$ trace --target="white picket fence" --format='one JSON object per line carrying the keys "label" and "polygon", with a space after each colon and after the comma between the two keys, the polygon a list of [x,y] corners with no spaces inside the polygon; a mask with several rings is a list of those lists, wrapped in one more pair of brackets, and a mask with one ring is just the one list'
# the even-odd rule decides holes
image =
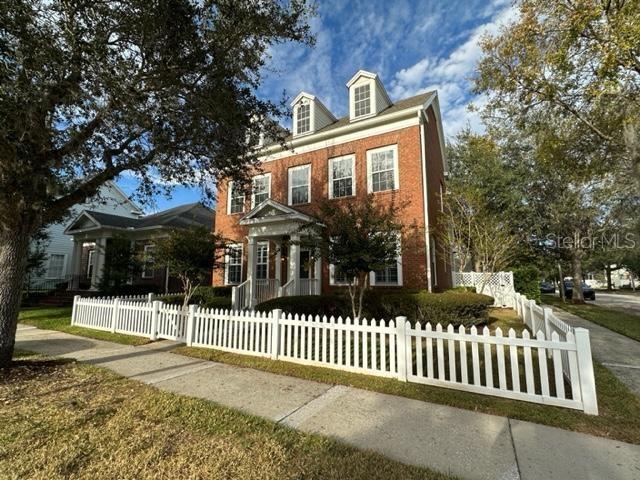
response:
{"label": "white picket fence", "polygon": [[209,348],[373,375],[513,399],[583,410],[590,414],[597,414],[595,384],[588,331],[584,329],[573,330],[529,301],[515,293],[513,300],[525,323],[536,333],[533,337],[525,330],[519,338],[513,329],[503,333],[499,328],[492,334],[486,326],[480,333],[474,326],[470,329],[416,324],[411,324],[404,316],[388,321],[283,314],[279,309],[268,313],[245,311],[203,309],[193,305],[186,311],[180,306],[166,305],[158,301],[142,303],[117,299],[75,298],[71,324],[92,328],[148,337],[152,339],[163,338],[185,342],[189,346]]}

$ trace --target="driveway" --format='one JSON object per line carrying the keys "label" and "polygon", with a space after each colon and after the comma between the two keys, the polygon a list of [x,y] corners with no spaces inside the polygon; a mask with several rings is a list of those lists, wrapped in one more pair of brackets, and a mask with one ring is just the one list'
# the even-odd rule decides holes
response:
{"label": "driveway", "polygon": [[629,313],[640,315],[640,296],[636,295],[609,293],[596,292],[596,302],[590,302],[602,307],[616,309],[625,311]]}

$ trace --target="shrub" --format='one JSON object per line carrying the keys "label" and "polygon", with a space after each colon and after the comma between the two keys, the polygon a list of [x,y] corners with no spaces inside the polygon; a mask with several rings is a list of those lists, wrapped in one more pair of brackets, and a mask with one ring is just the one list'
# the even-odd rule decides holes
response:
{"label": "shrub", "polygon": [[525,295],[530,299],[534,299],[540,302],[540,272],[535,266],[529,265],[525,265],[513,269],[514,283],[514,287],[515,291]]}
{"label": "shrub", "polygon": [[[189,303],[192,304],[198,305],[203,308],[220,308],[227,309],[231,308],[231,287],[198,287],[192,296]],[[158,300],[174,305],[183,303],[184,295],[180,294],[181,295],[174,295],[159,297]]]}
{"label": "shrub", "polygon": [[[458,292],[430,293],[426,292],[412,293],[382,293],[378,290],[368,290],[365,295],[363,310],[363,317],[370,319],[381,319],[390,320],[398,316],[405,316],[412,322],[419,321],[423,323],[430,322],[434,324],[440,323],[444,326],[451,324],[455,326],[462,325],[468,326],[486,323],[488,316],[488,309],[493,303],[493,297],[469,292]],[[261,311],[270,311],[274,309],[280,309],[287,313],[293,313],[309,315],[343,316],[350,316],[351,308],[349,299],[342,294],[320,296],[297,296],[276,298],[258,305],[257,309]]]}
{"label": "shrub", "polygon": [[477,289],[473,286],[458,286],[449,289],[446,291],[457,292],[470,292],[475,293]]}
{"label": "shrub", "polygon": [[292,296],[275,298],[261,303],[257,305],[256,310],[267,312],[276,309],[280,309],[286,313],[310,315],[343,316],[350,316],[351,308],[350,300],[346,296],[340,295],[323,295],[321,296]]}

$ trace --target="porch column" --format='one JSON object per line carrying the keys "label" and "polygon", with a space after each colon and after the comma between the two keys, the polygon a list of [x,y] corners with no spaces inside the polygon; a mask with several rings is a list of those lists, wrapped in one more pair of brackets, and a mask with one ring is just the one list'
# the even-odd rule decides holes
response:
{"label": "porch column", "polygon": [[321,295],[322,283],[322,271],[321,267],[322,265],[322,261],[321,257],[316,257],[314,263],[314,272],[315,284],[315,288],[314,295]]}
{"label": "porch column", "polygon": [[96,291],[99,287],[100,281],[102,277],[104,267],[106,250],[106,245],[107,241],[106,237],[96,238],[95,244],[94,263],[91,281],[91,289]]}
{"label": "porch column", "polygon": [[81,268],[82,250],[82,242],[76,239],[73,239],[73,247],[69,271],[70,279],[68,290],[77,290],[79,287],[79,277]]}
{"label": "porch column", "polygon": [[256,266],[257,254],[257,242],[255,237],[248,237],[247,267],[247,273],[249,300],[249,308],[253,308],[255,306],[256,288],[255,281],[257,270]]}
{"label": "porch column", "polygon": [[300,260],[300,235],[296,233],[290,235],[289,260],[289,281],[293,280],[293,290],[297,296],[299,293],[299,283]]}
{"label": "porch column", "polygon": [[276,252],[275,265],[275,278],[278,282],[279,286],[282,286],[282,270],[281,272],[282,266],[282,256],[281,252],[282,248],[282,241],[275,241]]}

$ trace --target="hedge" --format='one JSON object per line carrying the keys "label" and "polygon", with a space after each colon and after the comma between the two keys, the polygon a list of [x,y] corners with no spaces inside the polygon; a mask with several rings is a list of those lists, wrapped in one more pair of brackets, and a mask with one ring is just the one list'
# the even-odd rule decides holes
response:
{"label": "hedge", "polygon": [[541,297],[540,286],[540,272],[535,266],[529,265],[521,266],[513,269],[514,285],[515,291],[524,295],[528,298],[536,300],[539,302]]}
{"label": "hedge", "polygon": [[[192,296],[189,303],[198,305],[204,308],[222,308],[227,309],[231,308],[231,287],[198,287]],[[171,304],[183,304],[184,295],[171,295],[167,296],[159,297],[158,300]]]}
{"label": "hedge", "polygon": [[[368,290],[365,296],[363,307],[363,317],[389,320],[399,316],[405,316],[412,322],[419,321],[423,323],[430,322],[434,324],[440,323],[444,326],[451,324],[455,326],[462,325],[468,326],[486,323],[488,319],[488,308],[494,303],[492,297],[471,292],[449,291],[442,293],[429,293],[425,291],[417,293],[400,293],[382,294],[376,290]],[[343,316],[352,316],[350,299],[343,295],[337,295],[280,297],[259,304],[256,308],[261,311],[269,311],[275,309],[280,309],[287,313],[293,313],[309,315]]]}

